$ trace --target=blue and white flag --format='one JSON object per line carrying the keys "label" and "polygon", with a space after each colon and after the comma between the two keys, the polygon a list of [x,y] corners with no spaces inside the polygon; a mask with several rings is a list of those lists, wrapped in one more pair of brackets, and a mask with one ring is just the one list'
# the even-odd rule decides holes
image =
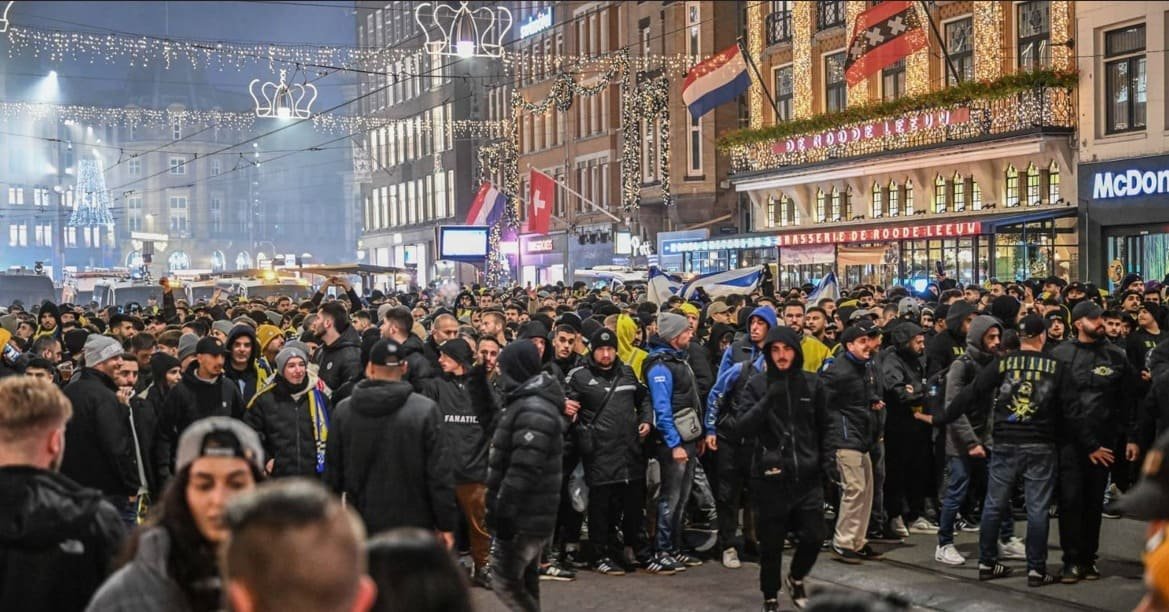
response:
{"label": "blue and white flag", "polygon": [[810,306],[815,305],[820,299],[829,298],[835,301],[840,299],[840,293],[838,283],[834,272],[828,272],[821,280],[812,293],[807,296],[807,304]]}
{"label": "blue and white flag", "polygon": [[711,298],[723,297],[731,295],[747,295],[754,291],[762,280],[763,276],[763,265],[729,271],[713,273],[694,278],[682,288],[680,295],[687,300],[691,299],[699,288],[703,289],[707,296]]}
{"label": "blue and white flag", "polygon": [[647,287],[647,299],[652,302],[659,305],[663,304],[679,291],[683,284],[679,278],[668,275],[655,266],[649,268]]}

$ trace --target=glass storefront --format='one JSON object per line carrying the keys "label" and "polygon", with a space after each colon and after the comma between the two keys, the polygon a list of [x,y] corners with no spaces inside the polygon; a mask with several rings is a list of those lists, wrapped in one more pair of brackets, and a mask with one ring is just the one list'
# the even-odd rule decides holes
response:
{"label": "glass storefront", "polygon": [[986,267],[985,253],[989,251],[989,236],[983,236],[946,239],[904,241],[902,245],[902,275],[899,280],[900,284],[922,288],[936,277],[937,262],[941,262],[946,275],[963,284],[982,282],[989,278],[989,271]]}
{"label": "glass storefront", "polygon": [[[1110,228],[1106,230],[1107,242],[1107,262],[1120,261],[1120,275],[1127,273],[1135,273],[1147,280],[1163,280],[1169,272],[1169,225],[1157,225],[1152,227],[1147,226]],[[1111,279],[1110,287],[1114,289],[1118,279]]]}
{"label": "glass storefront", "polygon": [[999,226],[995,234],[994,273],[997,279],[1021,281],[1030,278],[1045,278],[1053,275],[1069,281],[1077,276],[1079,267],[1079,248],[1076,217],[1066,217],[1035,220]]}

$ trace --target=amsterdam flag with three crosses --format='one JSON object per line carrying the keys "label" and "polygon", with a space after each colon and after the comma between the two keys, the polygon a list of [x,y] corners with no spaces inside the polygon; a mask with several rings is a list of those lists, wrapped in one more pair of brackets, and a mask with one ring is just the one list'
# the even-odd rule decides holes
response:
{"label": "amsterdam flag with three crosses", "polygon": [[928,39],[916,9],[911,1],[890,1],[880,3],[859,15],[854,26],[845,64],[845,77],[849,86],[854,86],[878,71],[927,46]]}

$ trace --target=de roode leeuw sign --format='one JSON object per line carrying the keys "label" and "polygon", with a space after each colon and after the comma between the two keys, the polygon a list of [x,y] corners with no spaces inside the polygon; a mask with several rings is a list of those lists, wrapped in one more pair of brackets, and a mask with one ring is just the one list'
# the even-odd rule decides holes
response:
{"label": "de roode leeuw sign", "polygon": [[964,123],[970,121],[970,109],[965,107],[955,109],[934,111],[909,115],[903,117],[855,125],[818,133],[798,136],[775,142],[772,149],[775,154],[787,154],[892,136],[906,135],[925,130]]}
{"label": "de roode leeuw sign", "polygon": [[1097,200],[1165,194],[1169,192],[1169,169],[1151,170],[1127,169],[1112,171],[1097,171],[1093,173],[1092,183],[1093,198]]}

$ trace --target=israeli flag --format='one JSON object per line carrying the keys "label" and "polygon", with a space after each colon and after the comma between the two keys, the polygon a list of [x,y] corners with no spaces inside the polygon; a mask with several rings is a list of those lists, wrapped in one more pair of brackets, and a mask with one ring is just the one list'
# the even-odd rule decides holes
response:
{"label": "israeli flag", "polygon": [[731,295],[747,295],[754,291],[762,281],[763,275],[763,266],[761,265],[730,271],[713,273],[697,277],[683,287],[680,294],[687,300],[691,299],[701,287],[710,298],[724,297]]}
{"label": "israeli flag", "polygon": [[810,306],[815,305],[820,299],[829,298],[835,301],[840,299],[840,293],[838,283],[834,272],[829,272],[820,282],[811,294],[807,295],[807,304]]}
{"label": "israeli flag", "polygon": [[663,304],[671,297],[677,293],[683,284],[679,278],[668,275],[655,266],[649,268],[647,287],[647,299],[652,302],[659,305]]}

